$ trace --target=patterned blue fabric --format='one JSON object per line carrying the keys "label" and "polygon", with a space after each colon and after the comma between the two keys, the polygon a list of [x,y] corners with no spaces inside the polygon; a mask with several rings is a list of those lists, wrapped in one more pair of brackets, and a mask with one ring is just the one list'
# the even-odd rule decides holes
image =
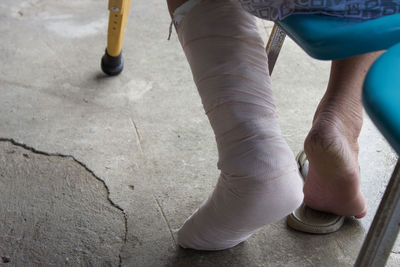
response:
{"label": "patterned blue fabric", "polygon": [[400,0],[239,0],[244,9],[256,16],[264,19],[276,21],[276,20],[280,20],[292,14],[320,14],[366,20],[380,17],[397,13],[400,13]]}

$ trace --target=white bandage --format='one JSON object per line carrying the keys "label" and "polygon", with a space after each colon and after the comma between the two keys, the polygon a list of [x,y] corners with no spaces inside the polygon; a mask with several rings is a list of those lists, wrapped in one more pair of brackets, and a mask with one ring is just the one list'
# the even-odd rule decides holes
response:
{"label": "white bandage", "polygon": [[192,8],[179,24],[177,29],[179,38],[188,60],[206,112],[216,136],[219,155],[218,169],[222,170],[218,182],[213,192],[194,214],[188,218],[178,232],[178,242],[182,247],[203,250],[219,250],[232,247],[245,240],[265,224],[278,221],[298,207],[303,200],[302,183],[293,154],[281,134],[270,87],[266,54],[253,17],[242,9],[236,0],[204,0]]}

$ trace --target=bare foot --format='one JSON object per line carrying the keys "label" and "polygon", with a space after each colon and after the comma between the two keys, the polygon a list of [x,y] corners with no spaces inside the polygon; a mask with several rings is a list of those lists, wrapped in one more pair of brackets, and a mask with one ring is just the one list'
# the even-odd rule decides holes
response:
{"label": "bare foot", "polygon": [[[304,188],[304,202],[310,207],[314,209],[333,213],[339,215],[361,218],[366,215],[366,206],[364,197],[360,189],[360,172],[358,162],[358,152],[359,150],[357,140],[361,127],[362,119],[357,116],[346,118],[341,117],[334,113],[324,111],[317,114],[312,128],[305,142],[305,149],[309,162],[309,171]],[[349,123],[346,119],[352,120],[351,127],[345,126]],[[326,109],[326,105],[322,104],[322,109]]]}
{"label": "bare foot", "polygon": [[338,215],[351,216],[361,218],[366,215],[366,206],[364,197],[360,189],[360,173],[358,161],[358,155],[359,149],[357,141],[362,125],[362,118],[363,110],[361,101],[362,87],[367,71],[375,60],[383,51],[379,51],[341,60],[336,60],[332,62],[331,74],[326,92],[315,114],[312,128],[305,141],[304,145],[306,154],[309,160],[309,170],[304,189],[304,201],[309,207],[319,210],[333,213]]}

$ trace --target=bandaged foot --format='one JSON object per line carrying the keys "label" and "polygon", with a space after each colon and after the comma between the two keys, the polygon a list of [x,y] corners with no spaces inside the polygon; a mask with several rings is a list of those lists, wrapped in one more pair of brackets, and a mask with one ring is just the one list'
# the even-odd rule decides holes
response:
{"label": "bandaged foot", "polygon": [[218,147],[219,158],[218,167],[221,171],[217,185],[209,197],[185,222],[178,232],[178,242],[182,247],[203,250],[220,250],[230,248],[247,239],[264,225],[278,221],[297,208],[303,202],[302,183],[293,154],[282,136],[272,97],[266,54],[253,17],[241,9],[236,0],[204,0],[191,9],[179,24],[177,28],[179,38],[188,60],[206,112],[215,134]]}

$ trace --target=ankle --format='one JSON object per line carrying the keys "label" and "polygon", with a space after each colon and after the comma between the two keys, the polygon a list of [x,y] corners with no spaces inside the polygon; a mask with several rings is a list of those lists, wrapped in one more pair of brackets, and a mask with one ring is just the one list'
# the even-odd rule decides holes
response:
{"label": "ankle", "polygon": [[317,121],[312,128],[305,140],[304,147],[305,152],[310,162],[310,164],[314,166],[315,171],[325,173],[326,168],[331,169],[330,167],[335,161],[335,167],[341,169],[342,175],[352,175],[357,176],[358,168],[358,158],[359,148],[357,140],[358,134],[354,134],[353,136],[344,134],[341,126],[331,121]]}
{"label": "ankle", "polygon": [[330,128],[332,127],[336,128],[339,132],[350,140],[352,139],[355,141],[358,137],[362,127],[363,121],[363,110],[360,98],[354,97],[348,97],[347,99],[343,99],[343,97],[335,96],[324,96],[319,105],[315,114],[313,122],[313,128],[319,129],[326,127]]}
{"label": "ankle", "polygon": [[307,155],[309,157],[315,154],[324,153],[335,152],[339,152],[336,150],[340,149],[340,145],[338,143],[338,138],[342,135],[340,131],[340,127],[336,123],[334,120],[317,120],[313,125],[305,140],[304,144],[304,148]]}
{"label": "ankle", "polygon": [[362,125],[362,117],[353,117],[351,122],[332,112],[326,111],[324,112],[320,112],[314,121],[311,129],[305,140],[304,146],[306,154],[309,155],[318,152],[328,153],[332,152],[336,154],[342,155],[344,150],[349,149],[357,154],[359,149],[358,144],[358,139]]}

